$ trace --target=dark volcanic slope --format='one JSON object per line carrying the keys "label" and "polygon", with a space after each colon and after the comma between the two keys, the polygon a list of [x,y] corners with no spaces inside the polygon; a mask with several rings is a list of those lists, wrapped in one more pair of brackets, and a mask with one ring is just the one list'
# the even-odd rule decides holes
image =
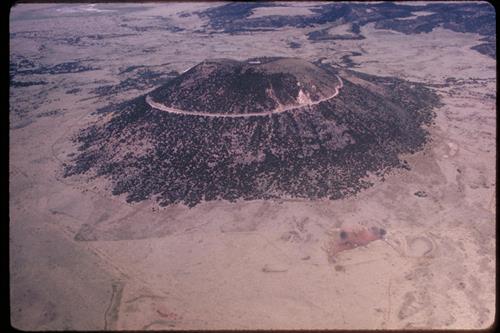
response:
{"label": "dark volcanic slope", "polygon": [[289,58],[256,58],[241,62],[227,59],[204,61],[150,94],[155,101],[167,106],[182,110],[215,113],[239,114],[253,112],[264,112],[272,110],[280,106],[292,106],[298,104],[299,90],[313,101],[333,95],[339,83],[338,79],[333,75],[312,64],[301,59]]}
{"label": "dark volcanic slope", "polygon": [[421,125],[431,123],[433,116],[432,108],[439,103],[437,95],[422,85],[391,78],[377,77],[354,72],[340,72],[344,85],[337,97],[310,107],[305,107],[274,115],[237,118],[208,117],[174,114],[150,108],[142,96],[122,105],[79,134],[75,140],[79,145],[79,153],[66,169],[66,176],[85,173],[90,177],[104,177],[111,181],[114,194],[128,193],[128,201],[138,201],[150,198],[157,199],[161,205],[184,203],[191,206],[203,200],[227,199],[304,198],[343,198],[371,185],[362,178],[370,171],[380,175],[394,167],[409,167],[398,158],[398,154],[414,152],[422,148],[426,140],[426,132]]}

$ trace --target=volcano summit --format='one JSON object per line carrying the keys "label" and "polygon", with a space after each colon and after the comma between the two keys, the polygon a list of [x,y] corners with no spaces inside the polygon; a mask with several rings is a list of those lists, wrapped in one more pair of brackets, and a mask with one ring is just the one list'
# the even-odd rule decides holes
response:
{"label": "volcano summit", "polygon": [[204,61],[146,95],[107,109],[94,124],[80,132],[74,140],[79,146],[77,156],[65,166],[65,177],[83,173],[91,178],[102,177],[108,180],[114,195],[126,193],[129,202],[155,199],[162,205],[182,203],[192,206],[204,200],[246,200],[280,198],[338,199],[355,193],[371,184],[363,180],[369,171],[380,176],[392,168],[409,166],[398,158],[400,154],[416,152],[425,145],[427,133],[423,125],[430,124],[434,115],[432,109],[439,104],[438,96],[422,84],[386,77],[379,77],[323,65],[315,65],[300,58],[255,58],[244,61],[223,59]]}
{"label": "volcano summit", "polygon": [[290,58],[256,58],[241,62],[232,60],[218,60],[206,61],[192,68],[163,88],[152,93],[147,100],[150,106],[163,111],[180,114],[227,117],[256,116],[284,112],[305,106],[311,106],[336,96],[343,83],[340,78],[324,71],[312,64],[300,59]]}

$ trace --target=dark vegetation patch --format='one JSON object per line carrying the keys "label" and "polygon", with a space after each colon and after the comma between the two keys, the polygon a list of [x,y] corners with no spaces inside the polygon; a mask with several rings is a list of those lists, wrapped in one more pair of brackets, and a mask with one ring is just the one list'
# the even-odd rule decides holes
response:
{"label": "dark vegetation patch", "polygon": [[57,110],[53,110],[45,112],[40,113],[36,115],[37,118],[48,117],[56,116],[57,115],[61,115],[62,113],[62,109],[55,109]]}
{"label": "dark vegetation patch", "polygon": [[[178,73],[174,71],[165,74],[160,72],[153,71],[147,68],[143,69],[141,68],[145,66],[131,66],[120,73],[127,73],[135,70],[134,76],[127,78],[116,85],[107,85],[101,86],[91,91],[91,93],[98,95],[100,97],[117,94],[133,89],[137,90],[148,89],[157,85],[164,84],[173,78]],[[135,71],[136,69],[140,70]]]}
{"label": "dark vegetation patch", "polygon": [[471,49],[475,50],[496,60],[496,42],[486,42],[488,43],[484,43],[471,47]]}
{"label": "dark vegetation patch", "polygon": [[21,118],[21,119],[15,122],[12,122],[10,125],[10,129],[16,130],[14,129],[20,129],[28,126],[33,123],[33,120],[29,118]]}
{"label": "dark vegetation patch", "polygon": [[84,65],[79,61],[75,61],[67,62],[62,63],[51,66],[41,65],[27,59],[23,59],[18,62],[10,62],[10,77],[13,78],[18,75],[41,75],[52,74],[50,75],[59,74],[76,73],[101,69],[92,66]]}
{"label": "dark vegetation patch", "polygon": [[414,193],[415,196],[420,197],[427,197],[427,193],[424,191],[418,191]]}
{"label": "dark vegetation patch", "polygon": [[69,37],[64,37],[53,39],[53,41],[58,43],[65,44],[73,46],[83,46],[98,45],[99,42],[104,41],[111,39],[126,37],[131,36],[137,36],[133,33],[128,33],[126,34],[95,34],[83,36]]}
{"label": "dark vegetation patch", "polygon": [[[224,30],[225,32],[238,31],[244,31],[233,29],[236,27],[231,22],[232,20],[236,20],[240,21],[246,18],[252,14],[253,9],[260,7],[273,6],[272,4],[267,4],[263,2],[249,2],[243,3],[239,2],[236,2],[208,9],[200,12],[196,12],[197,15],[202,18],[208,18],[210,21],[210,25],[213,29],[220,30]],[[258,27],[258,25],[253,25],[253,27]]]}
{"label": "dark vegetation patch", "polygon": [[131,72],[139,68],[143,68],[147,66],[140,66],[132,65],[134,66],[129,66],[121,70],[120,70],[119,74],[121,74],[119,75]]}
{"label": "dark vegetation patch", "polygon": [[44,85],[48,83],[45,81],[11,81],[10,84],[11,87],[27,87],[37,85]]}
{"label": "dark vegetation patch", "polygon": [[361,55],[361,53],[357,52],[351,52],[351,54],[345,55],[341,57],[341,60],[345,67],[350,68],[354,68],[359,66],[351,59],[351,57],[355,57]]}
{"label": "dark vegetation patch", "polygon": [[16,63],[16,61],[12,61],[10,62],[9,71],[11,79],[14,78],[19,71],[24,71],[30,69],[36,68],[37,66],[35,62],[29,59],[27,59],[23,57],[19,57],[19,59]]}
{"label": "dark vegetation patch", "polygon": [[69,94],[75,94],[81,91],[81,89],[79,88],[75,88],[68,90],[64,93]]}

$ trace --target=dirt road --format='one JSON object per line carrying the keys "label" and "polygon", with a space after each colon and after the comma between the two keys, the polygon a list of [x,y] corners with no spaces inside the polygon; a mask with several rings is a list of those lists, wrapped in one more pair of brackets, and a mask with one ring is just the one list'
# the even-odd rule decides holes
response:
{"label": "dirt road", "polygon": [[331,96],[306,104],[296,105],[285,107],[280,106],[272,111],[265,112],[261,112],[238,114],[214,113],[201,112],[193,111],[189,111],[172,108],[159,103],[153,101],[149,94],[146,98],[146,102],[153,108],[162,111],[178,114],[198,116],[213,117],[219,117],[236,118],[243,117],[264,116],[268,116],[274,114],[281,113],[297,109],[308,106],[312,106],[333,98],[337,96],[343,86],[343,82],[341,78],[336,75],[340,83],[340,85],[335,89],[335,93]]}

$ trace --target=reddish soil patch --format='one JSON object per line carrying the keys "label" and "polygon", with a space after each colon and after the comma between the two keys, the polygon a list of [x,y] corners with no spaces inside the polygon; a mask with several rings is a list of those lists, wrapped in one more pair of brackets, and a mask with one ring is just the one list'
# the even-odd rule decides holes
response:
{"label": "reddish soil patch", "polygon": [[384,229],[373,226],[374,227],[365,227],[354,229],[345,229],[333,234],[331,239],[325,251],[327,252],[328,258],[330,262],[335,262],[335,258],[337,254],[343,251],[350,250],[360,246],[365,246],[371,242],[377,240],[382,239],[386,232]]}

